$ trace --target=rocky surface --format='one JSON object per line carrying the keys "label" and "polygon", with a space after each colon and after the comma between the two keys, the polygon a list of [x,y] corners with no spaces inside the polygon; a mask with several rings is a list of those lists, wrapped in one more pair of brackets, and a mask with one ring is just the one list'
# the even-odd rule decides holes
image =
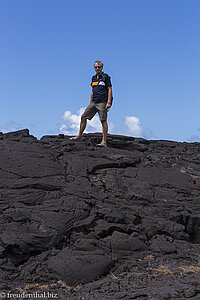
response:
{"label": "rocky surface", "polygon": [[80,141],[70,141],[67,135],[45,136],[38,140],[25,130],[0,135],[0,299],[11,298],[10,293],[21,295],[31,294],[30,299],[35,299],[45,293],[48,299],[92,300],[125,299],[155,300],[174,299],[200,299],[200,143],[182,143],[167,141],[150,141],[137,138],[113,135],[108,136],[108,148],[99,148],[95,145],[101,140],[101,134],[86,134]]}

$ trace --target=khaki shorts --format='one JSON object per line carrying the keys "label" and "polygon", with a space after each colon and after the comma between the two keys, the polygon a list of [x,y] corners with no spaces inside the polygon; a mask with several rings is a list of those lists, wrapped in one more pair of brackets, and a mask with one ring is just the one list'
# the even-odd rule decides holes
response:
{"label": "khaki shorts", "polygon": [[85,117],[87,119],[91,120],[97,112],[98,112],[100,120],[102,121],[107,120],[107,114],[106,103],[104,102],[97,103],[93,102],[91,102],[85,110],[81,117]]}

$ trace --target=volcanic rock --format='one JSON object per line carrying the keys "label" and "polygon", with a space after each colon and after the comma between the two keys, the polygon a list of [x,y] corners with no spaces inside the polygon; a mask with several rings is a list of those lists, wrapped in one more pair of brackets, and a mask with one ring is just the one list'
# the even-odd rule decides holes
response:
{"label": "volcanic rock", "polygon": [[200,299],[200,143],[183,143],[170,141],[152,140],[116,135],[108,135],[108,148],[95,146],[101,141],[101,134],[84,134],[82,140],[72,141],[66,135],[45,136],[38,140],[25,129],[0,135],[0,298],[13,298],[12,294],[24,298],[29,294],[29,299],[42,298],[42,295],[51,299],[85,299],[89,300],[126,299],[155,300],[174,299]]}

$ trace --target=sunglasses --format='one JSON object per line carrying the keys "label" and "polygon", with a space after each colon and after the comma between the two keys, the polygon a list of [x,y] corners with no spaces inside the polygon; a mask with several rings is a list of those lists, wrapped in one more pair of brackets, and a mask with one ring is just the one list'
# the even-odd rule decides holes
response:
{"label": "sunglasses", "polygon": [[93,68],[97,69],[98,68],[102,68],[102,66],[96,66]]}

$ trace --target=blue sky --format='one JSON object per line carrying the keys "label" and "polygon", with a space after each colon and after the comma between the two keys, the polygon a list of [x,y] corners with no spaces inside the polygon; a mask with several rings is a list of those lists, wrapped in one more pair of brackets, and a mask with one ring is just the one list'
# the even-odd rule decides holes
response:
{"label": "blue sky", "polygon": [[[77,133],[81,112],[89,103],[91,89],[90,85],[91,77],[94,73],[93,64],[95,60],[102,60],[104,64],[104,72],[110,74],[113,86],[114,103],[109,115],[109,133],[139,136],[149,139],[161,139],[181,141],[200,141],[200,120],[199,116],[200,106],[200,54],[200,0],[102,0],[98,2],[77,0],[0,0],[0,100],[1,108],[0,131],[6,132],[26,128],[30,128],[30,133],[39,138],[44,135],[64,133],[70,135]],[[97,115],[87,126],[87,132],[102,131]]]}

